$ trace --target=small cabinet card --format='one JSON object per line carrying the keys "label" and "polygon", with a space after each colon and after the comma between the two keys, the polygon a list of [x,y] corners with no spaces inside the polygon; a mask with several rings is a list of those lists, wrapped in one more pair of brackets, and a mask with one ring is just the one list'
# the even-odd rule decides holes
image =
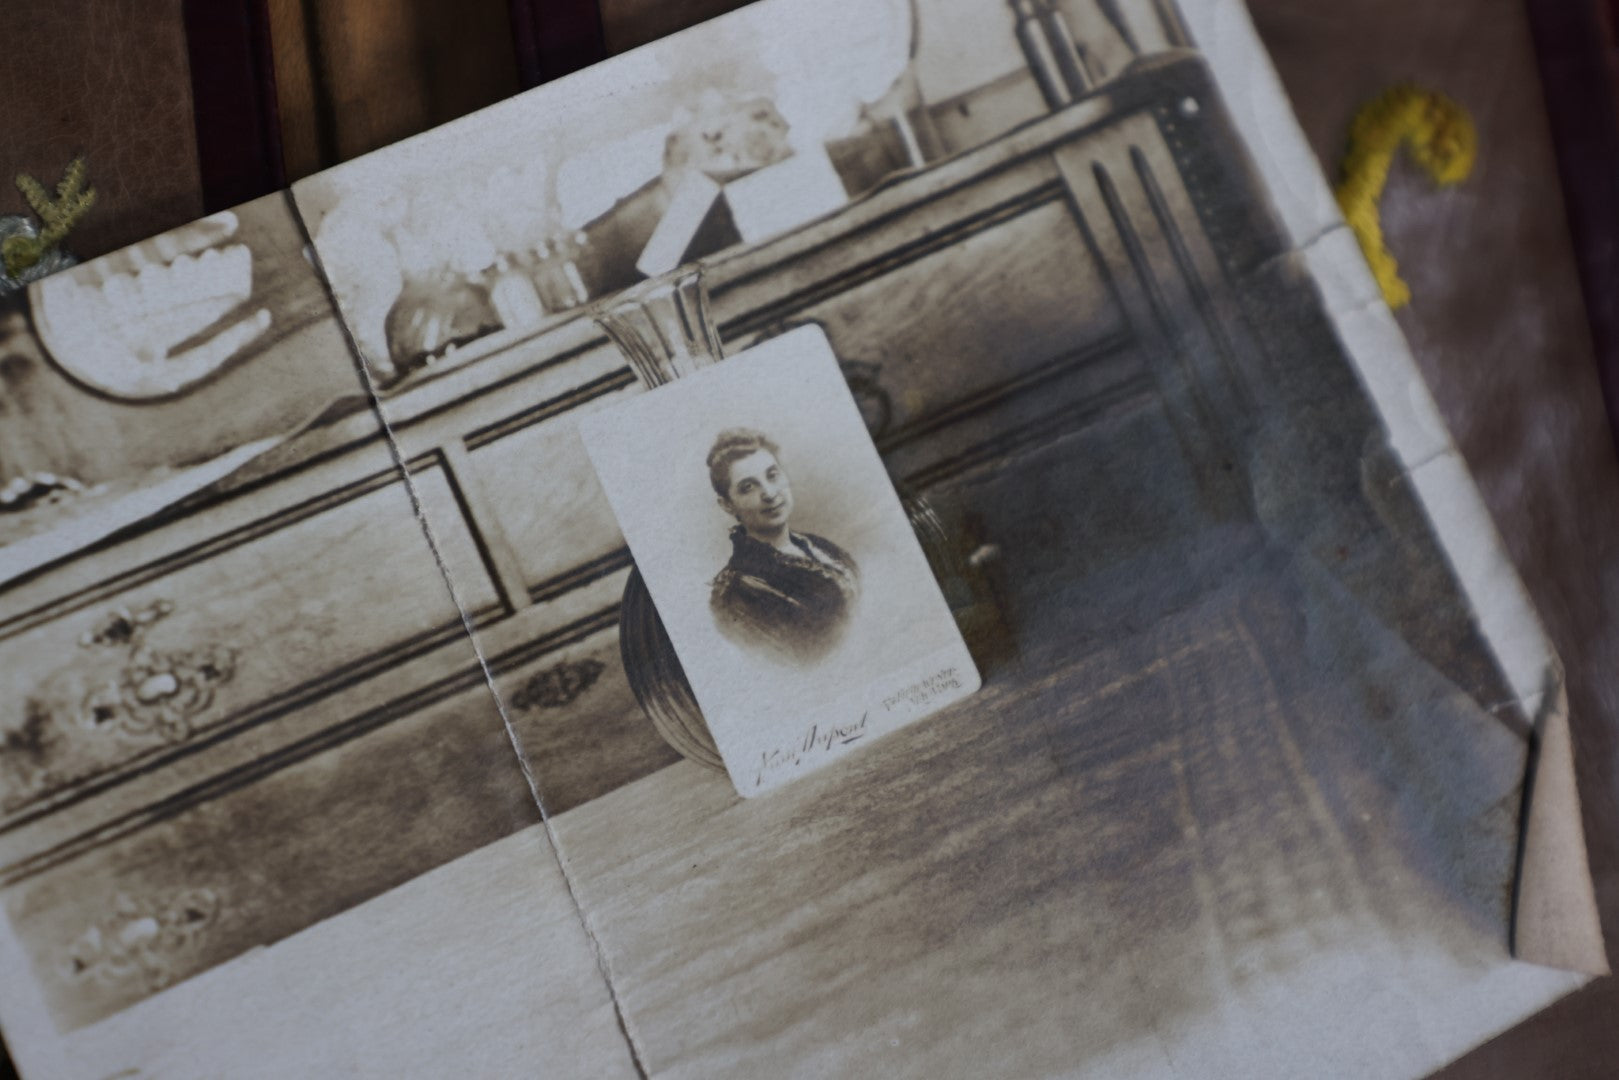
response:
{"label": "small cabinet card", "polygon": [[586,447],[737,791],[745,797],[764,793],[974,693],[980,678],[822,331],[808,326],[580,421]]}

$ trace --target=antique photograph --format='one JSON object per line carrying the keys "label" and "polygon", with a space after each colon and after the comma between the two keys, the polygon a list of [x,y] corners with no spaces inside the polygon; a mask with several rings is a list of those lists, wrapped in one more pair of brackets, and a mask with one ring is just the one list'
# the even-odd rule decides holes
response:
{"label": "antique photograph", "polygon": [[551,107],[534,95],[505,102],[296,184],[294,194],[369,369],[381,387],[397,390],[457,361],[556,323],[593,301],[679,264],[745,242],[756,242],[839,208],[895,170],[919,165],[926,136],[910,129],[918,103],[890,92],[907,63],[913,14],[906,4],[870,4],[862,0],[823,0],[818,4],[714,21],[686,35],[696,46],[663,41],[574,75]]}
{"label": "antique photograph", "polygon": [[[1555,661],[1238,2],[1152,0],[763,0],[299,182],[290,191],[66,273],[0,308],[0,958],[0,1018],[9,1044],[75,1078],[392,1075],[1057,1077],[1306,1076],[1325,1047],[1382,1076],[1418,1076],[1581,984],[1584,975],[1517,962],[1509,948],[1525,772]],[[149,493],[88,530],[62,516],[129,490]]]}
{"label": "antique photograph", "polygon": [[[0,589],[74,549],[147,517],[246,463],[343,398],[364,410],[363,392],[318,279],[302,255],[302,240],[284,197],[276,195],[192,223],[101,259],[61,271],[0,299]],[[332,357],[336,363],[311,362],[311,355]],[[254,393],[261,381],[275,392]]]}
{"label": "antique photograph", "polygon": [[844,638],[860,598],[859,564],[846,550],[822,536],[792,530],[793,493],[779,445],[766,433],[750,428],[729,428],[719,433],[707,455],[709,477],[721,509],[737,522],[729,530],[732,553],[712,584],[710,608],[720,632],[743,648],[794,666],[808,666],[822,661]]}
{"label": "antique photograph", "polygon": [[[528,1030],[611,1066],[623,1053],[603,984],[445,573],[472,610],[494,601],[475,538],[447,523],[456,488],[438,461],[421,463],[406,483],[287,197],[278,193],[57,273],[0,300],[0,943],[0,1023],[26,1076],[321,1077],[369,1031],[368,1067],[385,1069],[390,1018],[439,1014],[436,985],[473,997],[504,992],[537,1018]],[[499,962],[478,953],[444,922],[454,910],[524,942]],[[559,982],[502,991],[529,965],[556,971]],[[309,1056],[303,1065],[268,1052],[253,1066],[248,1047],[292,1044]],[[398,956],[416,924],[443,950]],[[215,1051],[175,1039],[185,1031],[207,1030]],[[440,522],[430,543],[417,508]],[[394,987],[385,1009],[372,995],[385,983]],[[479,1041],[501,1047],[499,1029]]]}
{"label": "antique photograph", "polygon": [[823,332],[806,326],[582,419],[579,432],[720,754],[740,795],[761,794],[970,695],[979,686],[975,664]]}

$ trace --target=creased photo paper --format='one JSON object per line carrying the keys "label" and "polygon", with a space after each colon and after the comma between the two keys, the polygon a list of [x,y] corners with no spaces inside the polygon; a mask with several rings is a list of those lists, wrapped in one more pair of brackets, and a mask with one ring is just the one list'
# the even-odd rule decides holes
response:
{"label": "creased photo paper", "polygon": [[24,1078],[533,1077],[1420,1077],[1579,987],[1606,967],[1573,790],[1571,749],[1557,657],[1236,0],[765,0],[0,299],[0,1027]]}

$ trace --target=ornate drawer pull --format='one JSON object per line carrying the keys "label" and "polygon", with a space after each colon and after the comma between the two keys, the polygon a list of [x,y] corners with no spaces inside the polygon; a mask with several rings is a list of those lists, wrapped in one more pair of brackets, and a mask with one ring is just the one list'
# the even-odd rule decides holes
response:
{"label": "ornate drawer pull", "polygon": [[87,693],[80,711],[80,722],[93,730],[105,730],[108,724],[127,734],[139,736],[155,733],[166,742],[182,742],[194,733],[193,719],[212,705],[216,686],[229,680],[235,672],[236,651],[226,646],[212,645],[193,650],[158,653],[138,647],[118,677]]}
{"label": "ornate drawer pull", "polygon": [[210,888],[194,888],[175,893],[161,901],[138,901],[121,892],[114,900],[112,911],[95,922],[68,946],[61,973],[71,981],[92,981],[111,986],[136,980],[148,992],[159,990],[187,974],[185,961],[207,931],[217,923],[224,904],[218,892]]}
{"label": "ornate drawer pull", "polygon": [[139,609],[116,607],[80,637],[79,646],[87,650],[128,649],[128,659],[119,671],[85,691],[75,712],[82,727],[92,731],[116,730],[135,737],[154,735],[169,743],[184,741],[194,733],[193,719],[212,705],[216,686],[230,680],[235,671],[237,651],[225,645],[210,645],[188,650],[160,651],[149,648],[144,641],[148,629],[174,612],[174,603],[160,598]]}
{"label": "ornate drawer pull", "polygon": [[89,648],[100,645],[107,646],[130,644],[149,626],[172,613],[175,605],[165,599],[159,599],[133,612],[121,605],[110,612],[94,627],[83,634],[79,641],[80,647]]}
{"label": "ornate drawer pull", "polygon": [[59,668],[45,675],[22,703],[20,718],[0,717],[0,811],[11,811],[39,796],[67,787],[123,759],[129,753],[121,744],[125,739],[139,748],[183,743],[204,726],[204,714],[213,706],[218,687],[230,681],[237,671],[238,650],[222,643],[167,651],[147,644],[148,631],[175,611],[174,603],[161,598],[137,609],[120,606],[106,613],[84,633]]}
{"label": "ornate drawer pull", "polygon": [[512,706],[519,711],[563,708],[573,703],[595,684],[606,669],[600,661],[590,658],[580,661],[565,661],[531,676],[512,697]]}

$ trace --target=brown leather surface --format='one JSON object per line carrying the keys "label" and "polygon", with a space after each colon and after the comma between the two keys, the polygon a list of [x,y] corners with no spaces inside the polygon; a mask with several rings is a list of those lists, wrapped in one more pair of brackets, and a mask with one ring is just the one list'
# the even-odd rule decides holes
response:
{"label": "brown leather surface", "polygon": [[[1588,846],[1611,959],[1619,953],[1619,773],[1612,768],[1619,748],[1619,603],[1619,480],[1594,362],[1522,0],[1459,0],[1437,5],[1395,0],[1248,0],[1255,19],[1317,155],[1330,167],[1340,156],[1348,121],[1359,103],[1400,80],[1412,80],[1446,92],[1470,109],[1479,127],[1480,159],[1473,177],[1459,189],[1439,194],[1413,167],[1396,166],[1383,206],[1387,235],[1415,299],[1398,319],[1567,668],[1573,734]],[[1609,1078],[1619,1074],[1619,983],[1609,977],[1443,1070],[1446,1080],[1497,1077]]]}
{"label": "brown leather surface", "polygon": [[85,153],[99,202],[65,245],[82,259],[97,256],[192,220],[204,212],[197,161],[189,65],[180,0],[6,0],[0,4],[0,41],[5,43],[5,62],[0,65],[0,213],[25,212],[26,206],[10,180],[22,170],[52,187],[75,154]]}
{"label": "brown leather surface", "polygon": [[277,81],[287,86],[279,101],[289,180],[294,180],[449,121],[511,95],[520,90],[508,0],[271,0],[269,6]]}

